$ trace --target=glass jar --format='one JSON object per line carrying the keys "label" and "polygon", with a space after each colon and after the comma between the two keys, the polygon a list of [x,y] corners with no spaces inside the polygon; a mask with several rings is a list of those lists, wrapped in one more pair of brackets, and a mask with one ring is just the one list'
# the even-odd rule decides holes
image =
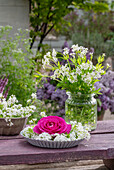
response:
{"label": "glass jar", "polygon": [[92,130],[96,129],[97,123],[97,102],[93,95],[89,94],[80,94],[79,96],[79,94],[67,92],[68,96],[68,98],[65,103],[65,120],[66,122],[73,121],[81,122],[83,126],[84,125],[90,125],[91,130]]}

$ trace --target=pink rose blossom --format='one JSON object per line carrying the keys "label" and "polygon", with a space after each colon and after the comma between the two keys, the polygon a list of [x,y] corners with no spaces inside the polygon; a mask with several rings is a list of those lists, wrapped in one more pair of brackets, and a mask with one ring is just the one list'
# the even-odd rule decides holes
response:
{"label": "pink rose blossom", "polygon": [[48,117],[44,117],[39,120],[37,124],[33,129],[34,132],[40,134],[44,132],[51,134],[60,133],[58,134],[65,133],[69,134],[71,130],[71,124],[67,124],[63,118],[56,116],[46,116]]}

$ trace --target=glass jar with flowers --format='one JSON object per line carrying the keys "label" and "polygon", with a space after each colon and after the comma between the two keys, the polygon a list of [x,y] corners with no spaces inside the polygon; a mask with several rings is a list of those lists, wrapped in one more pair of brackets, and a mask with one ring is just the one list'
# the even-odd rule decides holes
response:
{"label": "glass jar with flowers", "polygon": [[23,128],[26,124],[27,122],[27,118],[34,112],[36,108],[32,103],[36,97],[36,94],[33,93],[31,96],[31,100],[30,98],[27,102],[28,103],[27,106],[24,107],[20,104],[18,104],[18,100],[16,99],[15,95],[11,95],[7,101],[2,94],[1,92],[0,94],[0,135],[18,135]]}
{"label": "glass jar with flowers", "polygon": [[[88,53],[88,49],[77,44],[78,45],[72,45],[71,49],[65,48],[63,49],[63,53],[56,52],[54,48],[52,52],[49,52],[45,55],[43,61],[42,59],[43,64],[43,68],[46,69],[46,68],[51,69],[54,73],[54,74],[50,76],[39,73],[41,72],[36,72],[39,74],[35,76],[40,80],[44,77],[49,77],[54,80],[58,81],[57,87],[61,87],[61,88],[66,90],[68,94],[68,99],[66,100],[65,107],[65,118],[67,122],[74,121],[80,122],[84,125],[90,125],[92,131],[96,128],[97,116],[97,103],[94,97],[95,94],[98,94],[100,89],[95,90],[94,84],[98,81],[101,76],[101,75],[105,74],[105,70],[103,70],[102,62],[104,61],[104,54],[100,55],[98,58],[98,62],[95,67],[92,62],[93,56],[92,52],[90,55],[91,56],[89,60],[87,60],[86,54]],[[63,65],[61,64],[61,60],[65,60],[65,64]]]}

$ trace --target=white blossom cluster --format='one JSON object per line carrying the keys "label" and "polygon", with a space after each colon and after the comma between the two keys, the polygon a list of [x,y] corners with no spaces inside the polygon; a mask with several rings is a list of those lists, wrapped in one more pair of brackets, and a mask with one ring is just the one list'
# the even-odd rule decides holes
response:
{"label": "white blossom cluster", "polygon": [[44,54],[44,59],[42,59],[43,67],[45,70],[46,66],[49,66],[51,61],[53,62],[57,62],[58,61],[57,56],[56,58],[57,52],[55,50],[54,48],[51,55],[51,52],[47,52],[45,56]]}
{"label": "white blossom cluster", "polygon": [[[31,114],[32,113],[35,111],[36,107],[33,105],[32,104],[28,106],[23,107],[21,104],[18,104],[18,100],[16,99],[15,95],[11,95],[7,101],[2,95],[1,93],[0,96],[0,118],[5,118],[6,122],[10,122],[10,125],[12,125],[11,122],[11,118],[14,117],[29,117]],[[37,97],[35,96],[37,95],[33,94],[31,95],[32,99],[34,99]],[[31,101],[30,99],[29,102]]]}
{"label": "white blossom cluster", "polygon": [[67,79],[67,81],[68,79],[70,83],[74,83],[78,81],[78,76],[81,76],[81,81],[82,79],[85,83],[89,84],[87,83],[91,83],[92,80],[95,79],[101,78],[101,74],[103,71],[99,69],[100,70],[96,70],[96,68],[91,61],[88,61],[88,63],[83,63],[79,65],[75,68],[72,70],[71,71],[68,65],[69,64],[62,65],[60,69],[56,69],[54,72],[54,74],[50,77],[53,79],[60,78],[60,80],[63,80],[66,75]]}
{"label": "white blossom cluster", "polygon": [[78,52],[78,55],[80,52],[80,57],[81,57],[85,56],[88,51],[88,48],[86,48],[82,46],[78,46],[78,44],[74,45],[71,46],[73,47],[71,47],[73,52]]}
{"label": "white blossom cluster", "polygon": [[89,140],[90,138],[90,133],[88,131],[90,130],[89,127],[84,126],[83,127],[81,123],[77,123],[76,121],[71,121],[70,123],[72,126],[71,130],[69,134],[65,133],[64,135],[64,133],[60,134],[59,133],[51,134],[51,135],[45,132],[41,133],[42,134],[37,134],[34,132],[33,131],[33,127],[35,126],[30,126],[25,128],[24,130],[23,128],[22,134],[27,138],[29,138],[37,140],[55,141],[73,141],[78,140],[76,141],[83,139]]}
{"label": "white blossom cluster", "polygon": [[[102,69],[103,67],[101,65],[104,54],[103,55],[99,57],[98,63],[95,67],[92,62],[93,55],[91,52],[91,60],[87,60],[86,55],[89,49],[82,46],[78,46],[78,44],[76,45],[72,45],[71,50],[72,48],[72,53],[70,52],[68,48],[65,48],[64,47],[62,56],[60,58],[64,60],[66,60],[66,64],[64,65],[61,64],[57,56],[58,53],[57,53],[54,48],[52,52],[47,52],[42,61],[44,70],[46,67],[52,70],[54,74],[49,77],[55,80],[56,80],[61,83],[61,81],[63,86],[64,84],[64,80],[68,82],[73,86],[74,83],[79,82],[83,84],[84,82],[88,86],[91,91],[94,91],[94,81],[96,80],[100,80],[98,79],[102,77],[100,76],[106,72]],[[65,89],[69,91],[68,87],[65,86]],[[78,87],[77,88],[78,90]]]}

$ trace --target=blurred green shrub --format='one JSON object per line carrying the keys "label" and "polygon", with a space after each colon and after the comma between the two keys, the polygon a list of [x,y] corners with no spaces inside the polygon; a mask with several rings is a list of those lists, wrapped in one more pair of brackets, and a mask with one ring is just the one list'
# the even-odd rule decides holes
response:
{"label": "blurred green shrub", "polygon": [[112,16],[113,16],[112,12],[103,13],[99,12],[100,13],[94,13],[93,11],[89,11],[87,12],[80,10],[82,11],[76,11],[72,12],[64,18],[71,23],[69,27],[69,25],[63,25],[63,27],[61,33],[63,35],[65,35],[67,40],[69,39],[73,41],[71,42],[74,44],[78,44],[89,48],[90,49],[91,47],[94,48],[94,53],[95,59],[101,53],[106,53],[106,57],[112,57],[114,52],[113,48],[114,42],[114,33],[111,29],[110,31],[110,26],[112,23]]}
{"label": "blurred green shrub", "polygon": [[26,105],[26,101],[29,99],[31,94],[36,91],[35,86],[35,82],[33,76],[33,74],[31,74],[31,69],[34,70],[34,66],[35,67],[32,61],[32,53],[30,49],[29,42],[30,44],[30,39],[26,37],[29,37],[28,31],[26,30],[24,30],[18,29],[17,33],[11,36],[12,28],[11,26],[4,26],[6,27],[1,26],[0,29],[0,75],[7,76],[8,76],[8,82],[7,86],[10,87],[8,95],[8,97],[13,94],[17,97],[18,100],[23,106]]}

